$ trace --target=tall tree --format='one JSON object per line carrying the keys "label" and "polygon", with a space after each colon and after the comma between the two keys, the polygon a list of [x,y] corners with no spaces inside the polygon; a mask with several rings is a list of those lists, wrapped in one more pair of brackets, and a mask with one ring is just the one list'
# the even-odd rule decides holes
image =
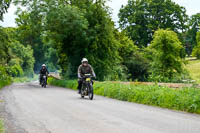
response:
{"label": "tall tree", "polygon": [[200,13],[198,13],[196,14],[191,16],[189,22],[189,28],[191,29],[188,30],[187,37],[188,42],[190,42],[191,46],[191,48],[194,48],[197,44],[196,38],[198,30],[199,31],[200,31],[200,27],[199,29],[200,23]]}
{"label": "tall tree", "polygon": [[138,47],[147,46],[152,40],[152,38],[155,31],[160,28],[163,29],[170,29],[178,33],[180,31],[185,31],[187,27],[186,24],[188,17],[186,14],[186,10],[171,0],[128,0],[128,4],[120,9],[119,18],[120,18],[119,22],[120,26],[121,29],[126,31],[128,35],[135,43]]}
{"label": "tall tree", "polygon": [[[56,7],[49,10],[50,11],[47,15],[47,23],[49,31],[55,35],[51,35],[51,38],[55,38],[59,39],[57,47],[60,57],[60,64],[65,74],[66,72],[71,77],[75,77],[77,72],[77,68],[80,62],[83,57],[87,57],[92,65],[93,65],[96,72],[98,76],[97,77],[101,80],[106,78],[104,77],[111,78],[116,78],[117,76],[115,67],[119,61],[118,49],[118,45],[117,41],[114,36],[114,24],[111,20],[106,6],[105,6],[105,1],[96,1],[90,0],[92,1],[85,0],[81,1],[73,0],[67,5],[61,4]],[[114,76],[109,76],[113,74]]]}
{"label": "tall tree", "polygon": [[[47,60],[48,61],[52,61],[46,56],[48,56],[49,48],[51,48],[53,47],[48,44],[50,43],[43,42],[43,34],[45,31],[45,27],[44,22],[45,14],[47,9],[46,4],[45,6],[47,0],[42,1],[38,0],[30,0],[32,1],[26,0],[14,0],[15,4],[19,4],[22,6],[28,7],[27,8],[25,11],[20,9],[18,9],[17,13],[18,17],[16,18],[16,22],[18,26],[17,33],[18,31],[18,40],[23,44],[26,46],[30,44],[34,51],[34,56],[35,60],[34,69],[35,72],[38,72],[41,67],[42,64],[47,63]],[[50,64],[51,64],[51,68],[57,66],[51,62],[48,62]]]}

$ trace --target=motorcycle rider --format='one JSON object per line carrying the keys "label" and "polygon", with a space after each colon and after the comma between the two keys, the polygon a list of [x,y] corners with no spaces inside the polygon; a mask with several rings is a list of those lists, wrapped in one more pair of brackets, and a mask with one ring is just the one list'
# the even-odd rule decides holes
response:
{"label": "motorcycle rider", "polygon": [[87,74],[91,74],[95,79],[96,77],[96,75],[91,65],[89,63],[88,65],[88,60],[85,58],[83,58],[81,62],[83,63],[79,66],[78,71],[78,92],[80,95],[82,86],[84,75]]}
{"label": "motorcycle rider", "polygon": [[39,73],[40,75],[40,84],[41,86],[43,76],[45,75],[46,77],[46,82],[47,80],[47,76],[49,73],[47,69],[45,64],[43,64],[41,69]]}

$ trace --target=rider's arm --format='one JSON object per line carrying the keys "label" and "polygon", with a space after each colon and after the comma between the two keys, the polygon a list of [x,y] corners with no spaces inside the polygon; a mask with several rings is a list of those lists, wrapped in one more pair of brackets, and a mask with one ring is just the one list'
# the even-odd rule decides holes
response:
{"label": "rider's arm", "polygon": [[91,73],[94,78],[96,78],[96,75],[91,65]]}
{"label": "rider's arm", "polygon": [[46,71],[48,75],[49,73],[48,69],[47,68]]}
{"label": "rider's arm", "polygon": [[78,77],[80,80],[81,76],[81,66],[79,66],[78,71]]}

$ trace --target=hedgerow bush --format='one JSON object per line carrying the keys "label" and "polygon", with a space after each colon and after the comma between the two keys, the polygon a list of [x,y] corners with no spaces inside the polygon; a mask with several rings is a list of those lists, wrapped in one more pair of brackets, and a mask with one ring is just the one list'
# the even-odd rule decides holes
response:
{"label": "hedgerow bush", "polygon": [[[123,83],[103,82],[95,82],[94,87],[94,92],[95,94],[103,96],[120,100],[125,101],[133,102],[143,104],[157,106],[161,107],[166,108],[183,111],[187,112],[196,113],[200,114],[200,89],[196,88],[186,88],[176,89],[155,85],[145,85],[129,84]],[[77,81],[73,80],[58,80],[51,78],[50,77],[49,83],[52,85],[75,89],[77,88]]]}

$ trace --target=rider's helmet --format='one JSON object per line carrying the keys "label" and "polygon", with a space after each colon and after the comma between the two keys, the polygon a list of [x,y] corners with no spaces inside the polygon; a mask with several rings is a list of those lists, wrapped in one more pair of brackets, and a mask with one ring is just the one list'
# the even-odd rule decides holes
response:
{"label": "rider's helmet", "polygon": [[88,63],[88,60],[85,58],[83,58],[81,62],[83,63],[86,62]]}
{"label": "rider's helmet", "polygon": [[45,63],[44,65],[43,63],[42,67],[46,67]]}

